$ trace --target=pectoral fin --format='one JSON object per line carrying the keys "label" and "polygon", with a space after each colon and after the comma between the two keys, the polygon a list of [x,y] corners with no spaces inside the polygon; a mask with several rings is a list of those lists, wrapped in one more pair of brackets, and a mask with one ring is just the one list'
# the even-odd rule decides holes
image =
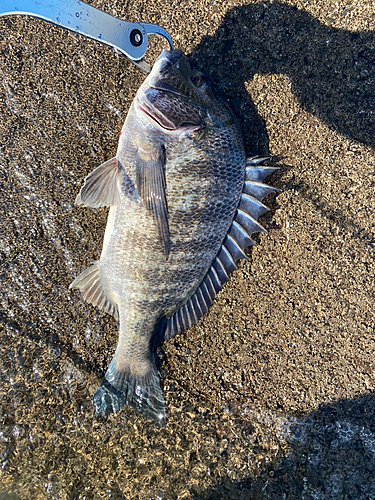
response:
{"label": "pectoral fin", "polygon": [[75,201],[75,204],[93,208],[97,208],[103,206],[107,207],[120,205],[121,201],[121,191],[127,191],[131,182],[124,170],[119,163],[116,156],[102,164],[94,170],[85,178],[84,183]]}
{"label": "pectoral fin", "polygon": [[163,146],[155,153],[150,153],[138,152],[136,160],[136,185],[139,195],[145,204],[146,208],[153,214],[166,258],[168,258],[171,246],[168,219],[168,211],[166,191],[165,168],[165,150]]}

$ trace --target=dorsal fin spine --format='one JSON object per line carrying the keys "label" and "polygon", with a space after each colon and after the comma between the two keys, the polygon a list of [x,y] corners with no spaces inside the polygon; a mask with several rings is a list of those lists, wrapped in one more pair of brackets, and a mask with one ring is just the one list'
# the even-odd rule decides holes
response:
{"label": "dorsal fin spine", "polygon": [[[203,316],[204,312],[203,312],[201,307],[200,302],[198,299],[199,291],[200,293],[200,289],[199,286],[195,294],[194,293],[190,300],[192,300],[194,307],[194,308],[196,312],[196,316],[198,316],[198,318]],[[202,297],[201,300],[202,302]]]}
{"label": "dorsal fin spine", "polygon": [[199,294],[201,298],[201,301],[199,301],[201,305],[201,309],[204,315],[207,312],[210,306],[210,303],[207,303],[206,297],[204,296],[203,291],[203,287],[204,287],[203,283],[202,283],[198,290],[199,290]]}
{"label": "dorsal fin spine", "polygon": [[171,316],[171,321],[169,325],[168,325],[170,329],[169,336],[172,336],[173,334],[177,329],[176,321],[177,315],[178,314],[173,314],[172,318]]}
{"label": "dorsal fin spine", "polygon": [[246,212],[250,215],[256,220],[265,213],[269,211],[269,208],[266,206],[256,198],[250,195],[243,193],[241,197],[239,208]]}
{"label": "dorsal fin spine", "polygon": [[208,271],[212,273],[211,283],[212,282],[214,289],[216,293],[221,290],[221,283],[218,275],[215,268],[214,268],[212,264],[210,271]]}
{"label": "dorsal fin spine", "polygon": [[278,190],[266,184],[261,183],[256,181],[246,180],[244,184],[244,187],[243,192],[252,196],[253,196],[261,201],[264,198],[269,194],[273,192],[277,192]]}
{"label": "dorsal fin spine", "polygon": [[216,271],[220,284],[223,285],[229,278],[225,269],[218,255],[213,263],[213,267]]}
{"label": "dorsal fin spine", "polygon": [[189,321],[191,327],[195,322],[197,322],[198,321],[195,310],[193,302],[190,298],[186,304],[187,308],[189,312]]}
{"label": "dorsal fin spine", "polygon": [[244,227],[249,234],[251,234],[257,232],[267,232],[267,230],[256,221],[253,217],[243,210],[239,208],[237,212],[236,220]]}
{"label": "dorsal fin spine", "polygon": [[231,227],[230,232],[229,234],[234,238],[242,249],[246,248],[247,247],[255,245],[255,243],[251,238],[251,236],[241,224],[236,220],[234,220]]}
{"label": "dorsal fin spine", "polygon": [[222,246],[223,253],[224,252],[234,268],[236,268],[235,261],[232,255],[229,251],[225,245],[224,243]]}
{"label": "dorsal fin spine", "polygon": [[[207,275],[206,277],[202,282],[200,287],[202,292],[203,297],[204,297],[207,308],[209,308],[209,307],[213,300],[215,296],[215,294],[212,298],[211,295],[209,292],[206,282],[207,280],[206,281]],[[211,299],[211,303],[210,301]]]}
{"label": "dorsal fin spine", "polygon": [[182,320],[185,326],[185,328],[189,328],[189,313],[187,305],[185,304],[182,310],[183,315],[182,316]]}
{"label": "dorsal fin spine", "polygon": [[243,250],[236,240],[228,233],[226,242],[224,244],[230,254],[232,255],[234,262],[242,258],[247,260],[247,257]]}
{"label": "dorsal fin spine", "polygon": [[207,273],[205,278],[203,281],[206,287],[207,294],[209,298],[210,298],[212,302],[216,296],[216,291],[213,284],[209,273]]}

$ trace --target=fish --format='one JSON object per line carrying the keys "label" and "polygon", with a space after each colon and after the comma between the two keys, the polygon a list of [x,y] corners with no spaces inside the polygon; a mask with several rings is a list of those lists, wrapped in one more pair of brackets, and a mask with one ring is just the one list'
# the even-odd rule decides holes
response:
{"label": "fish", "polygon": [[116,156],[93,170],[85,179],[75,203],[84,207],[110,207],[101,256],[71,283],[70,288],[81,290],[85,300],[114,317],[119,322],[119,338],[116,350],[103,379],[92,400],[97,415],[116,413],[126,405],[161,427],[165,426],[167,413],[157,366],[156,348],[160,343],[193,326],[205,314],[240,259],[246,259],[245,248],[254,245],[252,234],[266,231],[256,219],[269,210],[262,202],[264,197],[278,190],[262,182],[277,168],[263,165],[265,158],[247,158],[239,124],[225,99],[220,96],[207,76],[196,68],[179,48],[162,52],[133,100],[121,132]]}

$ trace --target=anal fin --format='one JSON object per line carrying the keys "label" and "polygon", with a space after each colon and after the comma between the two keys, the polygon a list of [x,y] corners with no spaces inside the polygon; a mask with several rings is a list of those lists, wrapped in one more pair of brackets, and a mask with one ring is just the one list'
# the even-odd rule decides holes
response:
{"label": "anal fin", "polygon": [[100,309],[114,316],[115,319],[118,320],[118,307],[110,298],[102,286],[100,275],[99,263],[97,261],[83,272],[70,284],[69,288],[71,289],[75,288],[81,290],[86,301],[96,306]]}

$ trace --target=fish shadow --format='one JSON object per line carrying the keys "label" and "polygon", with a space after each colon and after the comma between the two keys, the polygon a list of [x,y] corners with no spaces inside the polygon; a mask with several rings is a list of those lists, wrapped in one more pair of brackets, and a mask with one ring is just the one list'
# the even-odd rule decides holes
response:
{"label": "fish shadow", "polygon": [[195,494],[194,500],[239,500],[282,499],[287,500],[342,499],[370,500],[375,498],[375,422],[373,417],[375,410],[375,394],[368,394],[346,401],[342,400],[322,407],[300,419],[289,419],[289,426],[287,434],[288,452],[265,467],[256,478],[252,477],[239,481],[225,479],[213,487]]}
{"label": "fish shadow", "polygon": [[[268,138],[265,126],[243,85],[257,74],[284,74],[290,79],[292,91],[304,110],[309,112],[346,137],[369,146],[375,147],[375,37],[373,32],[352,32],[323,24],[307,12],[279,2],[263,2],[257,4],[237,7],[227,12],[220,26],[212,36],[205,36],[191,54],[192,59],[209,74],[218,88],[227,98],[234,111],[239,118],[249,152],[268,152]],[[353,9],[348,7],[331,16],[349,16]],[[327,23],[334,22],[333,18],[326,18]]]}

